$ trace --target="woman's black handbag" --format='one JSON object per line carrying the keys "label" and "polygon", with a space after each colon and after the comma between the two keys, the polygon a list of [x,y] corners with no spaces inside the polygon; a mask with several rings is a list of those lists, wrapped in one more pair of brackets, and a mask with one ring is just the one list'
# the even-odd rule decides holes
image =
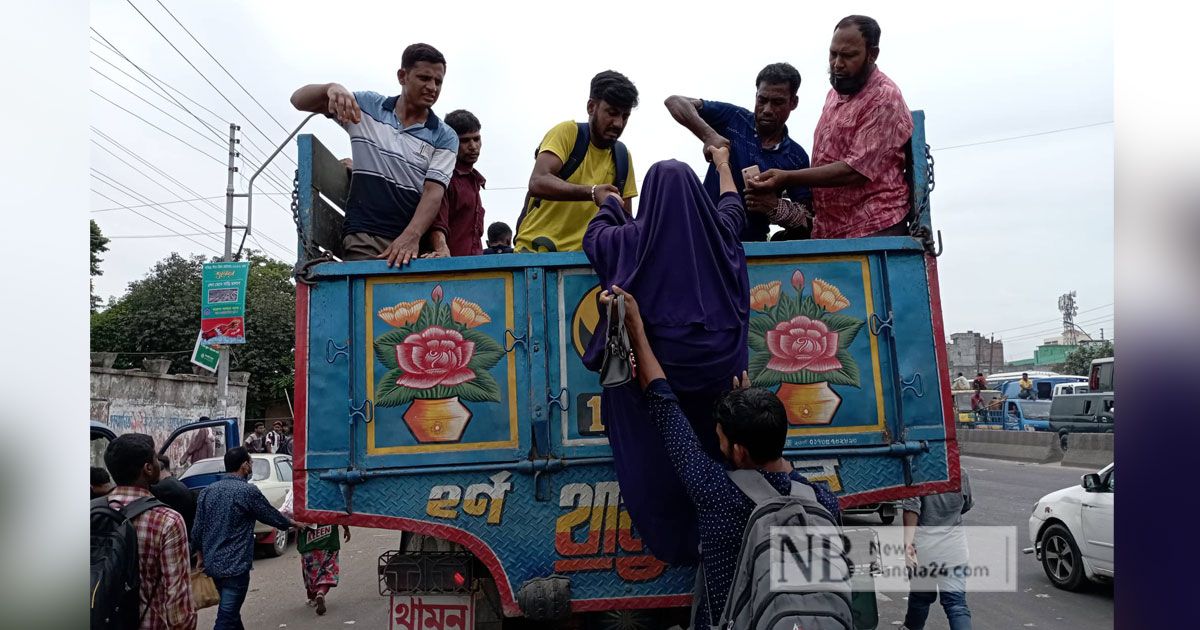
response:
{"label": "woman's black handbag", "polygon": [[628,383],[634,376],[633,354],[629,337],[625,324],[625,307],[623,295],[615,295],[613,300],[608,304],[607,311],[608,325],[604,357],[600,372],[600,382],[603,387],[616,387]]}

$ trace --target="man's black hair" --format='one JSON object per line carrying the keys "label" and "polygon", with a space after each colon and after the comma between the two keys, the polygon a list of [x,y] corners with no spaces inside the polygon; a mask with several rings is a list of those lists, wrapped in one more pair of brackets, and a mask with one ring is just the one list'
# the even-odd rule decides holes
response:
{"label": "man's black hair", "polygon": [[487,236],[489,244],[503,239],[512,237],[512,229],[505,222],[495,222],[490,224],[487,230]]}
{"label": "man's black hair", "polygon": [[599,73],[592,78],[590,85],[590,98],[599,101],[601,100],[617,108],[628,109],[635,108],[638,104],[638,91],[632,82],[624,75],[615,71],[607,70]]}
{"label": "man's black hair", "polygon": [[145,464],[152,462],[156,456],[153,437],[139,433],[124,433],[108,444],[104,456],[104,462],[114,481],[118,485],[131,485],[136,482]]}
{"label": "man's black hair", "polygon": [[850,15],[839,21],[835,29],[836,30],[852,26],[857,27],[864,39],[868,49],[873,48],[878,48],[881,34],[881,29],[876,20],[867,16],[859,15]]}
{"label": "man's black hair", "polygon": [[785,62],[768,64],[761,70],[756,79],[755,85],[756,89],[765,82],[769,85],[787,84],[791,94],[796,95],[801,84],[801,76],[797,69]]}
{"label": "man's black hair", "polygon": [[763,464],[781,457],[787,434],[787,422],[786,411],[782,403],[775,394],[764,388],[753,387],[745,389],[734,389],[721,396],[715,405],[714,414],[715,419],[730,442],[745,447],[754,463]]}
{"label": "man's black hair", "polygon": [[233,472],[238,470],[243,464],[252,460],[250,454],[246,448],[239,446],[228,450],[224,456],[225,472]]}
{"label": "man's black hair", "polygon": [[89,483],[93,486],[102,486],[111,482],[111,478],[107,470],[102,467],[92,466],[90,472],[91,479]]}
{"label": "man's black hair", "polygon": [[168,456],[164,454],[159,454],[157,457],[158,460],[162,469],[166,470],[170,470],[170,460]]}
{"label": "man's black hair", "polygon": [[459,109],[451,112],[446,115],[444,119],[445,123],[453,129],[459,135],[478,132],[481,130],[481,124],[477,117],[467,110]]}
{"label": "man's black hair", "polygon": [[266,427],[265,422],[259,421],[255,423],[254,428],[257,429],[260,425],[264,428]]}
{"label": "man's black hair", "polygon": [[401,68],[405,70],[411,69],[419,62],[440,63],[446,66],[446,61],[442,53],[432,46],[424,43],[416,43],[407,47],[402,54],[402,59]]}

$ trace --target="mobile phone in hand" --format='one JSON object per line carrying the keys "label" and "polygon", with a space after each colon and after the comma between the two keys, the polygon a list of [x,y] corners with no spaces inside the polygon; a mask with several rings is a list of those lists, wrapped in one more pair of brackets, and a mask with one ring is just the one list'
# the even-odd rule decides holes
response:
{"label": "mobile phone in hand", "polygon": [[752,165],[742,169],[743,181],[748,181],[753,179],[760,174],[760,168],[756,165]]}

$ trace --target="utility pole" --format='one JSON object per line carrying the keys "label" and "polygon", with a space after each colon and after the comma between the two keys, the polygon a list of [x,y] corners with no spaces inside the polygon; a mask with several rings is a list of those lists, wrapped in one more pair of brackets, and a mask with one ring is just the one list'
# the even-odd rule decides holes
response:
{"label": "utility pole", "polygon": [[[238,155],[236,134],[240,127],[234,123],[230,123],[229,128],[228,161],[228,171],[226,195],[226,211],[224,253],[223,260],[227,262],[232,260],[232,247],[234,223],[234,201],[235,197],[234,184],[237,171],[235,160]],[[220,356],[217,375],[218,385],[218,398],[222,416],[227,415],[228,399],[229,359],[229,346],[222,346],[219,350]]]}

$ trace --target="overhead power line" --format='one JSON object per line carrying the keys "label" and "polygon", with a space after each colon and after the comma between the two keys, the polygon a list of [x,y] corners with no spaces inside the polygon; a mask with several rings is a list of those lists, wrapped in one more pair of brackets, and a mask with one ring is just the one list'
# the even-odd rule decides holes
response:
{"label": "overhead power line", "polygon": [[[133,213],[171,232],[176,232],[172,229],[149,216],[138,211],[138,210],[130,208]],[[185,238],[198,246],[208,250],[215,254],[219,254],[218,250],[197,241],[189,236]],[[92,189],[93,193],[108,200],[113,203],[119,204],[119,202],[99,191]]]}
{"label": "overhead power line", "polygon": [[[249,125],[265,138],[270,139],[270,135],[263,131],[230,99],[170,40],[131,0],[125,0],[158,35],[191,67],[211,86],[243,119]],[[295,160],[285,153],[283,155],[295,164]]]}
{"label": "overhead power line", "polygon": [[170,132],[165,130],[128,109],[118,104],[99,93],[94,90],[89,90],[96,96],[127,113],[164,134],[170,137],[219,164],[224,165],[219,159],[175,135]]}
{"label": "overhead power line", "polygon": [[277,119],[250,92],[196,37],[160,0],[155,0],[159,5],[176,23],[208,56],[213,62],[217,64],[226,75],[265,113],[286,133],[290,130],[287,128]]}
{"label": "overhead power line", "polygon": [[1071,131],[1113,124],[1112,120],[1077,126],[1057,129],[989,140],[968,143],[943,147],[932,147],[936,151],[942,152],[957,149],[1011,141]]}

